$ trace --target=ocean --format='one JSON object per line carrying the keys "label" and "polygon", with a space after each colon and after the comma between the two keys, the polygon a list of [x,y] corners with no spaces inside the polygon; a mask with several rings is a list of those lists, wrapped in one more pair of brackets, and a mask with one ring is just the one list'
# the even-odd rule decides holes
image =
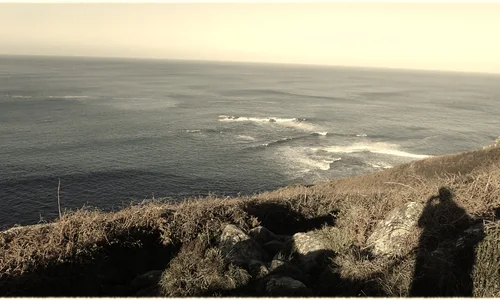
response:
{"label": "ocean", "polygon": [[58,216],[57,194],[59,178],[61,183],[61,206],[63,210],[91,206],[107,211],[154,197],[177,201],[186,197],[214,194],[222,196],[248,195],[296,183],[310,183],[381,170],[421,158],[477,149],[490,143],[500,135],[500,75],[360,68],[160,60],[11,56],[0,56],[0,228],[41,222]]}

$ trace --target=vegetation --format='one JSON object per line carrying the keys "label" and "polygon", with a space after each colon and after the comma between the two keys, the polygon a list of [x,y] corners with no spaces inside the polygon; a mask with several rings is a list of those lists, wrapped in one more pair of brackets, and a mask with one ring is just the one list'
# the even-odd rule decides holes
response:
{"label": "vegetation", "polygon": [[[224,224],[233,224],[246,232],[260,224],[278,235],[292,235],[298,232],[314,232],[321,237],[332,254],[325,259],[319,272],[294,276],[292,269],[281,269],[281,273],[292,278],[301,278],[315,296],[409,296],[417,285],[427,286],[428,295],[500,297],[500,227],[498,217],[500,206],[500,147],[493,146],[475,151],[425,159],[375,173],[324,182],[312,186],[296,185],[248,197],[187,199],[181,203],[168,203],[156,200],[147,201],[112,213],[106,213],[86,208],[65,214],[53,223],[13,228],[0,234],[0,294],[8,296],[97,296],[138,295],[129,284],[137,276],[151,270],[165,270],[154,293],[167,296],[262,295],[261,280],[241,266],[226,261],[217,246]],[[369,253],[366,241],[377,225],[393,209],[411,201],[433,206],[432,198],[443,194],[450,198],[449,204],[437,206],[421,216],[418,224],[400,247],[400,255],[374,257]],[[471,270],[459,269],[465,252],[456,246],[456,237],[469,228],[481,224],[483,237],[472,250]],[[420,258],[428,258],[422,267],[433,275],[415,280]],[[463,284],[467,278],[471,278],[469,286]],[[293,249],[288,258],[293,261]]]}

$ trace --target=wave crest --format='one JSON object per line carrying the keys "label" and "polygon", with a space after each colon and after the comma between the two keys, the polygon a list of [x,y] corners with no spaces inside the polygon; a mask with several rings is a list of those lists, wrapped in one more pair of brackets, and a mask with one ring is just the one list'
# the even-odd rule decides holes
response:
{"label": "wave crest", "polygon": [[321,148],[327,152],[338,153],[347,153],[368,152],[395,156],[412,158],[419,159],[431,157],[433,155],[415,154],[411,153],[400,150],[398,145],[381,142],[377,142],[375,143],[357,143],[347,146],[332,146]]}

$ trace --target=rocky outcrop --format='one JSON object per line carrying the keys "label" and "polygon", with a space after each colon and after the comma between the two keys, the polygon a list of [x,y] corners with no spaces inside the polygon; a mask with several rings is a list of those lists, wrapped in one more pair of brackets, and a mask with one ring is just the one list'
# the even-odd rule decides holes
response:
{"label": "rocky outcrop", "polygon": [[248,266],[248,263],[252,260],[264,261],[269,257],[258,243],[240,229],[233,225],[229,224],[224,227],[220,239],[219,247],[226,260],[234,264]]}
{"label": "rocky outcrop", "polygon": [[284,242],[292,237],[284,235],[278,235],[274,233],[266,228],[262,226],[259,226],[254,228],[249,231],[249,236],[251,237],[260,244],[264,244],[273,241],[279,241]]}
{"label": "rocky outcrop", "polygon": [[273,256],[277,253],[281,251],[284,247],[284,243],[279,241],[273,240],[274,241],[270,241],[262,245],[263,249],[267,251],[267,253]]}
{"label": "rocky outcrop", "polygon": [[324,250],[326,249],[325,245],[319,236],[319,235],[313,232],[308,232],[306,233],[297,233],[292,237],[294,246],[295,252],[303,256],[307,256],[314,253],[318,251]]}
{"label": "rocky outcrop", "polygon": [[297,233],[292,236],[280,236],[261,226],[251,229],[248,235],[236,226],[232,225],[224,225],[220,239],[219,248],[224,257],[228,262],[244,268],[254,280],[255,285],[253,289],[262,295],[271,296],[310,296],[313,292],[307,287],[314,287],[316,275],[323,272],[325,253],[329,251],[323,240],[324,236],[315,231]]}
{"label": "rocky outcrop", "polygon": [[385,219],[379,222],[372,233],[367,240],[367,244],[369,247],[371,253],[376,256],[385,255],[400,255],[401,245],[409,235],[412,229],[416,224],[422,212],[424,205],[416,202],[410,202],[400,207],[397,207],[389,213]]}
{"label": "rocky outcrop", "polygon": [[324,259],[329,255],[334,254],[328,248],[325,244],[321,236],[316,232],[308,232],[304,233],[297,233],[292,237],[293,245],[294,255],[297,259],[300,265],[301,269],[308,273],[321,269],[324,263]]}
{"label": "rocky outcrop", "polygon": [[268,269],[263,262],[255,260],[251,260],[248,265],[248,271],[250,275],[254,278],[261,278],[269,274],[269,270]]}

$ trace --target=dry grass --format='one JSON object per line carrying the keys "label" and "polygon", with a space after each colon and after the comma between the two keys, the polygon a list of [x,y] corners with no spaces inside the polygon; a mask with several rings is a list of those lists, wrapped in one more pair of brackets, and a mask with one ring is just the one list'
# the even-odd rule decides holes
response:
{"label": "dry grass", "polygon": [[[0,290],[7,294],[17,295],[13,283],[25,284],[26,280],[50,275],[57,266],[71,264],[93,265],[110,255],[109,249],[142,248],[157,245],[174,249],[169,259],[173,258],[164,274],[162,286],[164,294],[184,296],[211,295],[219,290],[230,290],[245,284],[248,279],[242,271],[223,262],[214,244],[221,232],[222,224],[234,224],[246,231],[260,223],[279,234],[288,234],[322,228],[324,224],[335,225],[335,230],[320,230],[331,249],[338,254],[330,266],[342,279],[353,283],[345,290],[354,289],[352,295],[408,296],[414,271],[416,248],[428,234],[443,242],[436,246],[446,249],[449,237],[454,235],[475,220],[493,221],[500,204],[500,147],[490,147],[485,149],[413,162],[380,172],[326,182],[310,186],[295,185],[249,197],[189,199],[179,204],[170,204],[152,201],[111,213],[104,213],[85,209],[65,214],[56,222],[42,226],[25,227],[0,233]],[[370,259],[365,255],[366,240],[378,222],[394,208],[410,201],[424,203],[443,186],[453,192],[452,199],[464,211],[456,210],[455,214],[445,207],[434,210],[426,218],[430,230],[415,229],[405,245],[400,245],[407,255],[397,258]],[[474,272],[474,296],[498,296],[498,282],[493,280],[495,272],[491,265],[498,262],[498,231],[488,229],[488,235],[478,248],[476,266]],[[455,222],[459,214],[466,215],[465,223]],[[58,284],[71,286],[71,279]],[[32,294],[40,294],[36,288],[33,282]],[[215,270],[213,276],[208,273],[210,269]],[[445,220],[439,216],[452,216]],[[28,279],[19,281],[26,274]],[[443,267],[443,273],[451,270]]]}
{"label": "dry grass", "polygon": [[215,296],[222,292],[232,290],[245,285],[249,282],[250,276],[246,271],[233,265],[226,263],[219,249],[210,243],[210,236],[200,235],[198,238],[185,244],[182,248],[177,256],[173,259],[168,268],[163,274],[160,283],[162,295],[178,297],[198,295],[199,296]]}
{"label": "dry grass", "polygon": [[476,262],[472,276],[475,287],[473,297],[500,297],[500,221],[490,223],[485,226],[486,237],[478,246],[476,250]]}

